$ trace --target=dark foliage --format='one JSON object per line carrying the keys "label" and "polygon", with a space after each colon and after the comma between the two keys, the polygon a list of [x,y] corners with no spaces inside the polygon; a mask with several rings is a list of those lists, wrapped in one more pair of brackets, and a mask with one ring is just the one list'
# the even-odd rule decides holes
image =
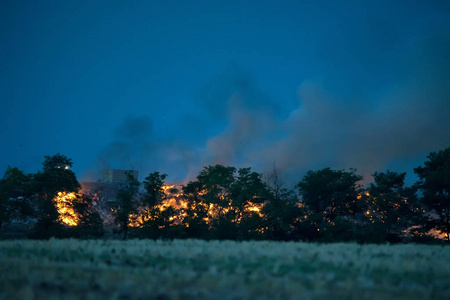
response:
{"label": "dark foliage", "polygon": [[36,192],[38,199],[38,221],[33,231],[33,237],[45,238],[65,236],[65,234],[59,233],[61,227],[62,226],[58,220],[59,216],[54,200],[59,192],[78,192],[81,187],[73,171],[71,171],[72,164],[72,160],[60,154],[57,154],[53,156],[45,156],[45,160],[43,163],[43,170],[38,172],[34,177]]}
{"label": "dark foliage", "polygon": [[[117,188],[117,200],[113,209],[118,232],[124,240],[129,236],[157,239],[189,238],[241,240],[263,240],[328,242],[393,243],[405,242],[428,243],[444,243],[429,234],[430,229],[448,235],[450,230],[450,148],[430,154],[424,165],[414,170],[421,180],[411,187],[404,187],[405,174],[390,171],[373,173],[373,183],[364,189],[359,184],[362,177],[356,174],[356,170],[333,170],[329,168],[308,172],[295,187],[298,189],[287,188],[275,169],[264,181],[261,174],[254,172],[249,168],[237,168],[219,165],[204,167],[195,180],[188,183],[179,190],[167,187],[164,181],[168,175],[157,172],[150,173],[143,182],[144,193],[139,192],[140,183],[129,171],[127,181]],[[36,218],[35,226],[28,235],[33,238],[65,237],[98,238],[104,234],[103,221],[97,209],[100,204],[92,196],[78,194],[80,187],[74,173],[70,169],[73,163],[62,154],[45,157],[42,172],[27,175],[16,168],[8,168],[0,182],[0,225],[19,219]],[[73,192],[77,195],[69,204],[78,217],[76,226],[67,226],[62,223],[54,199],[59,192]]]}
{"label": "dark foliage", "polygon": [[8,223],[13,219],[25,220],[27,218],[36,216],[32,201],[33,199],[33,177],[29,174],[25,174],[17,168],[8,167],[3,177],[0,181],[0,230],[3,224]]}
{"label": "dark foliage", "polygon": [[130,217],[138,212],[138,204],[136,200],[138,194],[140,182],[133,176],[133,172],[129,171],[126,175],[127,175],[127,181],[119,186],[117,197],[117,207],[115,211],[115,221],[119,228],[118,233],[123,234],[124,241],[127,237],[129,232],[129,228]]}
{"label": "dark foliage", "polygon": [[278,175],[276,168],[275,168],[266,181],[266,198],[267,200],[262,210],[264,216],[263,221],[263,229],[264,237],[273,240],[281,240],[300,239],[300,236],[297,234],[295,229],[305,214],[303,209],[300,205],[299,200],[293,189],[288,189],[284,187],[284,184]]}
{"label": "dark foliage", "polygon": [[94,206],[94,202],[93,198],[87,195],[78,195],[72,204],[75,212],[79,216],[79,220],[77,226],[70,227],[70,235],[75,237],[82,238],[97,238],[103,236],[104,234],[103,220],[101,219],[100,215]]}
{"label": "dark foliage", "polygon": [[419,177],[418,187],[423,193],[422,202],[429,210],[427,226],[440,231],[446,234],[447,241],[450,241],[450,148],[437,152],[433,152],[429,154],[423,166],[417,167],[414,171]]}
{"label": "dark foliage", "polygon": [[364,202],[358,201],[362,190],[358,182],[362,180],[362,176],[356,174],[356,170],[352,169],[348,171],[342,170],[331,170],[330,167],[316,171],[308,171],[304,178],[297,185],[303,206],[306,214],[303,219],[301,217],[296,225],[296,233],[299,238],[311,241],[323,241],[330,242],[339,240],[344,241],[353,239],[358,216],[365,208]]}

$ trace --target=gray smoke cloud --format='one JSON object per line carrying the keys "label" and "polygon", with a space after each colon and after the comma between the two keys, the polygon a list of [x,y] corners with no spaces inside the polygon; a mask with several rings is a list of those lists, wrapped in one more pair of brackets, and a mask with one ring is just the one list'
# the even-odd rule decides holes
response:
{"label": "gray smoke cloud", "polygon": [[[331,75],[327,74],[320,79],[305,80],[299,87],[297,107],[291,110],[287,118],[280,118],[280,111],[274,110],[265,97],[258,98],[248,91],[257,88],[251,87],[235,92],[227,102],[227,113],[228,127],[218,135],[211,137],[206,143],[211,156],[205,163],[216,163],[256,167],[259,171],[268,172],[276,165],[278,171],[294,182],[298,181],[307,170],[328,167],[337,169],[354,168],[370,182],[372,172],[388,169],[413,174],[413,169],[423,162],[429,152],[436,151],[450,146],[450,94],[447,89],[450,84],[450,39],[447,33],[416,38],[413,42],[409,40],[404,43],[405,50],[401,52],[399,62],[386,69],[399,77],[389,81],[377,92],[360,92],[357,87],[359,80],[346,77],[348,88],[343,88],[345,92],[336,92]],[[337,83],[343,80],[336,78]]]}
{"label": "gray smoke cloud", "polygon": [[[450,146],[450,39],[450,33],[439,30],[442,20],[418,20],[418,24],[406,24],[417,29],[407,36],[396,30],[405,20],[389,18],[380,23],[374,14],[368,16],[367,30],[358,30],[357,23],[339,30],[352,32],[346,35],[339,31],[332,35],[327,31],[318,34],[311,47],[318,53],[318,65],[324,67],[299,83],[298,90],[291,93],[297,98],[296,104],[277,100],[277,95],[269,95],[248,70],[233,68],[216,77],[199,91],[196,112],[191,112],[172,122],[179,132],[168,132],[164,139],[155,132],[150,117],[126,118],[116,130],[112,141],[100,154],[97,168],[138,169],[145,177],[149,172],[158,171],[169,174],[169,180],[182,182],[193,179],[204,165],[222,164],[238,167],[250,167],[259,172],[270,172],[274,164],[290,183],[297,183],[308,170],[329,167],[337,169],[355,168],[370,182],[372,172],[388,169],[413,174],[413,168],[423,163],[427,154]],[[324,43],[323,38],[329,36],[341,37]]]}
{"label": "gray smoke cloud", "polygon": [[163,139],[155,134],[151,118],[147,116],[137,117],[128,116],[123,121],[114,131],[113,139],[99,154],[98,161],[95,167],[84,176],[84,180],[95,180],[101,178],[103,169],[139,170],[141,182],[150,173],[156,171],[165,172],[171,175],[171,180],[177,182],[184,179],[193,165],[194,155],[188,147],[173,139]]}

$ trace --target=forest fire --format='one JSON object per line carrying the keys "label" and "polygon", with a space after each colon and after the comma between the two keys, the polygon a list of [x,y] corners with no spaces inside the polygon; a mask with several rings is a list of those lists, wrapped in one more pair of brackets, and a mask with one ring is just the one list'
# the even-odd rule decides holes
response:
{"label": "forest fire", "polygon": [[[381,243],[386,242],[410,242],[421,243],[450,241],[448,226],[448,191],[435,188],[443,185],[441,169],[429,171],[430,165],[439,166],[450,157],[450,149],[431,154],[424,167],[418,167],[420,180],[412,187],[404,187],[404,173],[388,172],[373,173],[374,181],[365,190],[359,183],[362,177],[353,171],[325,169],[308,172],[294,188],[282,188],[283,184],[276,179],[264,181],[262,175],[247,168],[238,169],[219,165],[204,167],[195,180],[181,185],[163,183],[167,175],[157,172],[150,173],[142,182],[128,171],[122,171],[128,177],[113,181],[102,181],[79,183],[70,168],[71,160],[61,155],[46,157],[43,171],[36,174],[25,174],[17,168],[8,168],[0,182],[0,234],[18,226],[33,224],[28,234],[31,238],[69,237],[96,238],[104,235],[128,237],[158,238],[255,239],[326,241],[349,241]],[[426,182],[431,179],[436,180],[431,186]]]}
{"label": "forest fire", "polygon": [[173,207],[175,210],[186,209],[188,208],[188,203],[185,199],[184,194],[180,192],[176,185],[164,185],[162,188],[166,196],[166,198],[164,199],[159,207],[161,211],[162,211],[166,210],[169,206]]}
{"label": "forest fire", "polygon": [[58,192],[57,196],[53,199],[56,207],[59,214],[59,221],[67,225],[72,226],[77,226],[79,222],[79,218],[72,205],[73,202],[77,197],[75,193]]}
{"label": "forest fire", "polygon": [[[180,224],[186,215],[185,211],[188,207],[188,203],[185,199],[184,194],[180,193],[176,185],[172,184],[173,185],[165,185],[161,187],[165,195],[164,199],[157,206],[153,207],[161,212],[165,211],[171,207],[176,211],[175,215],[169,217],[169,221],[173,222],[175,224]],[[138,209],[138,213],[130,215],[129,220],[129,227],[142,227],[144,223],[148,221],[153,219],[151,212],[147,209],[140,207]]]}
{"label": "forest fire", "polygon": [[[165,195],[164,199],[157,205],[154,208],[162,212],[166,211],[167,209],[172,208],[174,212],[169,218],[169,220],[172,224],[177,225],[183,224],[183,220],[187,215],[187,210],[195,210],[199,204],[188,204],[187,196],[180,191],[182,187],[173,184],[169,185],[164,185],[162,189]],[[236,208],[232,206],[231,201],[227,207],[221,207],[217,204],[209,203],[206,209],[206,216],[202,219],[208,224],[210,224],[212,220],[216,218],[221,214],[226,214],[231,211],[235,211]],[[151,213],[148,209],[138,208],[138,213],[131,214],[129,218],[129,227],[142,227],[144,223],[152,219]],[[262,209],[265,203],[254,203],[249,201],[247,205],[243,208],[245,213],[256,213],[259,217],[263,217]],[[204,191],[198,195],[207,194]],[[198,214],[194,212],[194,217]]]}

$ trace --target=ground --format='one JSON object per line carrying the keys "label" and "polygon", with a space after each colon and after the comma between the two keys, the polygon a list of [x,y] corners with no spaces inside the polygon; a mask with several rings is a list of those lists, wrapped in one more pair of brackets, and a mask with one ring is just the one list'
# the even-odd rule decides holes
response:
{"label": "ground", "polygon": [[0,241],[0,299],[214,299],[337,299],[341,298],[368,299],[392,298],[399,299],[443,299],[450,295],[450,247],[431,245],[361,245],[349,243],[329,244],[288,243],[263,241],[249,242],[184,240],[165,241],[141,240],[118,241],[114,240],[59,240],[37,241]]}

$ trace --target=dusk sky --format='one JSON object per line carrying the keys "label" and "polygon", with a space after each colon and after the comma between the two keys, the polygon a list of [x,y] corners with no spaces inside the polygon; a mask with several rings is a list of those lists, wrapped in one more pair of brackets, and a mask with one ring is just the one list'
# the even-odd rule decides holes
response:
{"label": "dusk sky", "polygon": [[370,182],[373,171],[391,170],[408,173],[409,183],[414,182],[413,168],[423,164],[429,152],[450,147],[450,1],[154,1],[40,1],[0,0],[0,139],[1,143],[0,168],[1,177],[9,164],[30,173],[40,170],[45,155],[60,153],[73,159],[73,170],[81,181],[99,179],[104,168],[139,170],[141,181],[152,171],[168,173],[168,181],[179,182],[194,178],[203,166],[217,163],[267,172],[275,166],[288,182],[297,183],[307,170],[329,167],[336,169],[354,168]]}

